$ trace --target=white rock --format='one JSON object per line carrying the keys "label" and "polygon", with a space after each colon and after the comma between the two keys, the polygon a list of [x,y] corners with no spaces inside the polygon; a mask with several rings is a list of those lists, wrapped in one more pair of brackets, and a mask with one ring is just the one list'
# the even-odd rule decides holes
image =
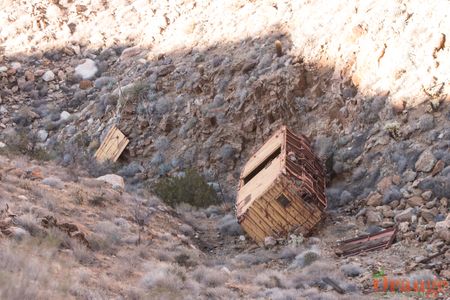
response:
{"label": "white rock", "polygon": [[436,223],[435,228],[436,234],[437,232],[438,237],[445,241],[445,242],[450,243],[450,214],[448,214],[445,220],[441,221]]}
{"label": "white rock", "polygon": [[21,67],[21,63],[17,62],[12,62],[11,65],[12,68],[16,70],[20,69]]}
{"label": "white rock", "polygon": [[61,112],[60,117],[60,119],[64,121],[70,119],[68,118],[72,115],[68,112],[66,111],[62,111],[64,112]]}
{"label": "white rock", "polygon": [[55,79],[55,74],[50,70],[47,71],[43,74],[42,79],[47,82],[51,81]]}
{"label": "white rock", "polygon": [[104,175],[97,178],[95,179],[97,180],[105,182],[111,184],[114,189],[119,189],[123,190],[125,188],[125,184],[123,179],[121,176],[114,174],[106,174],[108,175]]}
{"label": "white rock", "polygon": [[6,66],[0,66],[0,72],[6,72],[8,69]]}
{"label": "white rock", "polygon": [[64,183],[59,178],[55,177],[49,177],[42,180],[43,185],[44,184],[55,188],[59,188],[60,189],[64,187]]}
{"label": "white rock", "polygon": [[7,147],[6,146],[6,144],[2,142],[0,142],[0,149],[3,148]]}
{"label": "white rock", "polygon": [[240,235],[239,238],[240,241],[245,241],[246,239],[244,235]]}
{"label": "white rock", "polygon": [[41,142],[45,142],[47,140],[48,136],[48,132],[46,130],[42,129],[37,132],[38,141],[39,140]]}
{"label": "white rock", "polygon": [[271,236],[267,236],[269,237],[265,237],[264,241],[264,245],[267,246],[272,246],[276,245],[277,241]]}
{"label": "white rock", "polygon": [[137,55],[141,52],[141,48],[139,47],[130,47],[123,50],[123,51],[121,55],[121,59],[124,60]]}
{"label": "white rock", "polygon": [[24,237],[29,236],[29,232],[24,229],[19,227],[9,227],[8,230],[13,238],[17,239],[18,240],[22,240]]}
{"label": "white rock", "polygon": [[433,168],[437,160],[436,159],[432,153],[431,150],[427,149],[428,150],[423,151],[419,157],[415,164],[415,167],[416,171],[426,172],[430,172]]}
{"label": "white rock", "polygon": [[97,73],[98,69],[95,62],[94,61],[90,59],[86,59],[84,63],[79,65],[75,68],[75,74],[83,79],[92,79],[95,75]]}

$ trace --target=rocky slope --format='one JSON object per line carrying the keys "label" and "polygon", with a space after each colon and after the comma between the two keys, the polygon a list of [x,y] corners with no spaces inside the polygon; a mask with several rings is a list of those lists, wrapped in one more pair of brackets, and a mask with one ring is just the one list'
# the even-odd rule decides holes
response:
{"label": "rocky slope", "polygon": [[[423,249],[421,244],[403,237],[389,249],[348,258],[338,258],[334,255],[337,240],[353,237],[364,226],[362,218],[331,213],[319,231],[308,238],[293,235],[286,241],[263,248],[257,247],[243,236],[229,206],[213,206],[206,209],[194,209],[186,205],[173,210],[149,194],[133,195],[124,191],[120,181],[111,176],[98,179],[86,177],[85,173],[59,167],[51,163],[40,163],[16,156],[13,160],[0,156],[0,267],[0,297],[4,299],[195,299],[351,299],[359,298],[378,299],[373,289],[373,274],[380,271],[397,278],[429,280],[434,278],[434,273],[419,269],[423,267],[441,270],[441,275],[448,278],[448,253],[439,260],[430,262],[411,272],[406,270],[431,253],[435,253],[444,247],[443,242],[433,242]],[[342,296],[322,281],[326,275],[344,289]],[[399,299],[410,299],[411,294]]]}
{"label": "rocky slope", "polygon": [[[177,174],[188,167],[198,168],[227,201],[233,201],[240,168],[256,148],[282,123],[307,135],[326,164],[329,180],[328,189],[329,207],[351,215],[357,231],[399,225],[399,241],[414,244],[425,253],[431,254],[449,243],[448,223],[450,188],[450,124],[449,6],[448,1],[339,1],[299,1],[294,4],[277,1],[178,1],[174,2],[118,1],[39,1],[31,2],[3,1],[0,5],[0,150],[5,153],[26,153],[38,159],[54,159],[66,167],[82,166],[95,176],[114,171],[126,178],[129,190],[147,188],[160,176]],[[119,163],[98,167],[91,157],[113,123],[131,140]],[[448,257],[440,266],[431,266],[438,275],[448,266]]]}

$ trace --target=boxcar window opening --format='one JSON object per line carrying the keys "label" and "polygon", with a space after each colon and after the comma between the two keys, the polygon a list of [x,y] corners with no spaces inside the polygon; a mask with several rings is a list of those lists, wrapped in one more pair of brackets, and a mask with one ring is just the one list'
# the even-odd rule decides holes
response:
{"label": "boxcar window opening", "polygon": [[262,162],[251,172],[243,179],[244,181],[244,185],[247,183],[256,176],[256,175],[269,166],[271,162],[281,154],[281,146],[277,147],[272,154],[271,154]]}
{"label": "boxcar window opening", "polygon": [[285,208],[290,204],[290,200],[283,194],[281,194],[277,199],[278,203],[284,208]]}

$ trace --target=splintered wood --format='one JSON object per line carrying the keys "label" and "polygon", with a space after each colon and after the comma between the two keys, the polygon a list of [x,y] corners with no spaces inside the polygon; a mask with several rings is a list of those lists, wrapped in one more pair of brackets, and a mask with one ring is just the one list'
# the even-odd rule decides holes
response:
{"label": "splintered wood", "polygon": [[119,157],[127,145],[128,145],[129,141],[121,131],[117,127],[113,126],[109,131],[107,135],[95,154],[95,158],[100,162],[105,162],[103,161],[109,160],[115,162]]}

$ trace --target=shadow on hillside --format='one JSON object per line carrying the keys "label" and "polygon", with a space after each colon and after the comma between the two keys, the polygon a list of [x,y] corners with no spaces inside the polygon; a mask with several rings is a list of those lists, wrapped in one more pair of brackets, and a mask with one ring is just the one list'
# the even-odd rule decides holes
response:
{"label": "shadow on hillside", "polygon": [[[0,134],[7,144],[14,143],[15,129],[26,128],[29,143],[36,143],[56,152],[58,161],[66,165],[82,165],[98,175],[109,170],[94,163],[92,156],[109,127],[114,124],[126,134],[130,143],[118,163],[114,165],[115,171],[139,186],[150,184],[158,177],[178,172],[190,166],[200,169],[208,180],[217,184],[228,200],[233,200],[241,166],[272,132],[285,123],[294,131],[305,134],[311,139],[327,167],[330,186],[346,186],[353,198],[365,196],[380,178],[380,164],[385,155],[375,150],[362,159],[367,139],[371,136],[373,127],[381,119],[398,119],[396,108],[387,103],[389,92],[368,98],[363,97],[358,89],[346,75],[337,73],[331,60],[327,66],[306,64],[301,56],[293,55],[291,39],[288,33],[276,32],[267,36],[216,45],[203,50],[181,49],[175,52],[152,54],[150,49],[136,48],[129,50],[124,44],[102,49],[91,49],[87,46],[81,46],[81,54],[77,55],[68,47],[34,55],[5,57],[1,64],[10,66],[12,62],[21,62],[21,69],[2,72],[0,95],[7,112],[2,112],[2,122],[8,127]],[[98,71],[94,83],[82,81],[66,70],[68,66],[74,67],[85,58],[96,60]],[[38,76],[30,76],[38,70],[52,70],[57,79],[47,82]],[[61,111],[68,111],[73,116],[65,121],[60,118]],[[340,193],[338,199],[332,199],[331,207],[341,204]],[[39,137],[39,129],[48,132],[48,138]],[[281,42],[281,52],[277,56],[276,41]],[[105,84],[100,84],[100,78],[113,78]],[[356,177],[355,170],[365,169]],[[123,93],[119,97],[118,87]]]}

